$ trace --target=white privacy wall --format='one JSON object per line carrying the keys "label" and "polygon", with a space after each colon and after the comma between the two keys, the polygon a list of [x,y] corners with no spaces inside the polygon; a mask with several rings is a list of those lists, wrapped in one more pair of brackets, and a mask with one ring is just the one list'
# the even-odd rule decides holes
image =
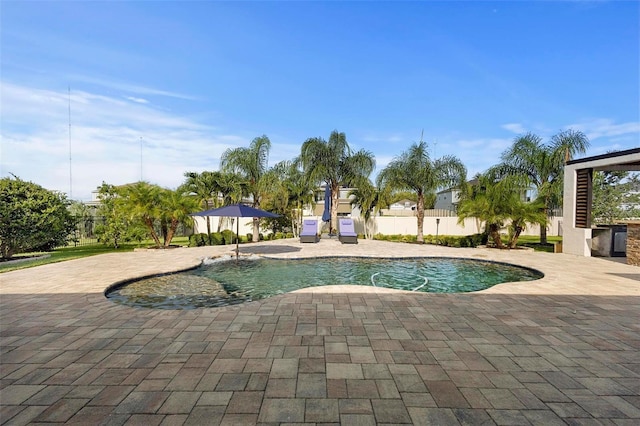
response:
{"label": "white privacy wall", "polygon": [[[424,217],[423,235],[436,235],[436,227],[438,235],[449,235],[456,236],[469,235],[481,232],[476,220],[472,218],[464,220],[463,225],[458,224],[458,217],[442,217],[437,227],[435,217]],[[393,235],[417,235],[417,217],[376,216],[374,220],[374,234]],[[548,228],[548,235],[553,236],[562,235],[562,217],[552,218]],[[253,232],[252,218],[240,218],[240,235],[245,235]],[[206,217],[194,217],[194,233],[207,233]],[[354,218],[356,232],[364,235],[364,219],[360,217]],[[528,226],[522,235],[539,235],[539,226]],[[323,223],[320,216],[308,216],[318,220],[318,232],[328,232],[328,228]],[[234,233],[236,229],[235,217],[232,228],[228,219],[223,220],[222,229],[232,229]],[[211,217],[211,232],[217,232],[219,217]],[[261,234],[270,232],[261,228]]]}

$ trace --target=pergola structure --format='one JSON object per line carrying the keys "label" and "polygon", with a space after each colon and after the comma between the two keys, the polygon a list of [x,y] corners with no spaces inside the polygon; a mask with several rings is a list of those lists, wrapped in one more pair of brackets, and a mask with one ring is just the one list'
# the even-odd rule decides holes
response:
{"label": "pergola structure", "polygon": [[[592,239],[591,212],[592,200],[592,180],[594,171],[640,171],[640,147],[601,155],[568,161],[564,170],[563,226],[563,253],[591,257]],[[627,248],[633,241],[633,236],[629,233],[627,239]],[[640,230],[640,222],[638,222],[638,230]]]}

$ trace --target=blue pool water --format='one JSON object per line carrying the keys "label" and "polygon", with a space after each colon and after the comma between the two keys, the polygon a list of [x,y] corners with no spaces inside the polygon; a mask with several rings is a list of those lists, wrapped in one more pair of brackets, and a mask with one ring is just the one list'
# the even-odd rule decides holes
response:
{"label": "blue pool water", "polygon": [[131,282],[108,291],[107,297],[117,303],[133,306],[168,309],[189,309],[230,305],[261,299],[307,287],[344,284],[382,287],[420,292],[445,293],[471,292],[488,288],[498,283],[535,280],[544,276],[539,271],[508,264],[457,258],[413,258],[395,259],[373,258],[320,258],[288,260],[257,258],[222,261],[218,260],[206,262],[203,266],[189,271],[174,274],[158,276]]}

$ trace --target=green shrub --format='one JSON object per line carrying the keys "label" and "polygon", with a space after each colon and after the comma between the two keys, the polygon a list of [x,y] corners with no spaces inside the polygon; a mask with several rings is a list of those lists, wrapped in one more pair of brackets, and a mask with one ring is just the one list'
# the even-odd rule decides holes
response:
{"label": "green shrub", "polygon": [[[453,247],[476,247],[487,243],[487,234],[481,233],[465,236],[457,236],[439,235],[437,238],[433,235],[429,234],[424,236],[424,244],[434,244]],[[384,235],[379,233],[374,235],[373,239],[375,240],[399,242],[414,243],[418,240],[416,235],[402,235],[398,234],[394,235]],[[361,238],[360,234],[357,238]]]}
{"label": "green shrub", "polygon": [[252,233],[248,233],[247,232],[246,237],[248,241],[252,241],[253,239],[253,235]]}
{"label": "green shrub", "polygon": [[272,233],[273,239],[277,240],[279,239],[283,239],[284,237],[284,233],[280,232],[275,232],[277,233],[273,234]]}
{"label": "green shrub", "polygon": [[232,230],[224,230],[221,232],[224,243],[224,244],[228,245],[231,244],[235,244],[236,240],[236,237]]}
{"label": "green shrub", "polygon": [[488,240],[488,234],[486,233],[480,233],[478,234],[474,234],[471,236],[474,243],[473,247],[477,247],[479,245],[486,245]]}
{"label": "green shrub", "polygon": [[223,245],[224,243],[222,234],[217,232],[215,232],[210,234],[211,245]]}
{"label": "green shrub", "polygon": [[240,243],[242,244],[250,242],[252,240],[247,236],[240,236]]}
{"label": "green shrub", "polygon": [[285,238],[294,238],[294,234],[292,232],[288,232],[285,234]]}
{"label": "green shrub", "polygon": [[189,247],[199,247],[207,245],[207,234],[205,233],[200,233],[196,234],[193,234],[189,236]]}
{"label": "green shrub", "polygon": [[263,233],[259,233],[259,241],[261,241],[265,240],[264,234]]}
{"label": "green shrub", "polygon": [[439,236],[437,242],[435,237],[429,236],[425,237],[425,243],[438,244],[438,245],[454,247],[469,247],[474,248],[482,244],[486,244],[486,240],[487,238],[486,234],[472,234],[474,235],[460,236],[446,236],[448,235]]}

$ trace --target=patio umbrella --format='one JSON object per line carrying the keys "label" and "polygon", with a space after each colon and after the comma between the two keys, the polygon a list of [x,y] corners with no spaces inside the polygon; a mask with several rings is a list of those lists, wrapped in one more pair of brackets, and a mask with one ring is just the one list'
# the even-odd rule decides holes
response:
{"label": "patio umbrella", "polygon": [[236,241],[236,259],[238,259],[239,251],[239,217],[279,217],[280,215],[272,213],[241,204],[235,204],[213,209],[211,209],[191,214],[191,216],[203,216],[236,217],[236,232],[237,236]]}
{"label": "patio umbrella", "polygon": [[324,209],[322,219],[323,222],[329,222],[329,235],[331,235],[331,223],[330,225],[331,215],[330,211],[331,207],[331,190],[328,184],[325,186]]}

